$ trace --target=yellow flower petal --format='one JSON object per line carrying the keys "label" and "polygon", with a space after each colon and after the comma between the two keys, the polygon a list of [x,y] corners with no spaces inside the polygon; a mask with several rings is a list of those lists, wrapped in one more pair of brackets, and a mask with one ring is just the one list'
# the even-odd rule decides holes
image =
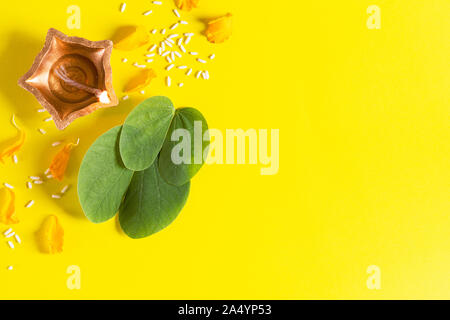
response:
{"label": "yellow flower petal", "polygon": [[19,130],[19,138],[6,147],[5,149],[0,152],[0,162],[4,163],[4,158],[7,157],[13,157],[15,153],[17,153],[21,148],[24,144],[26,136],[25,132],[16,125],[13,116],[13,123],[15,127]]}
{"label": "yellow flower petal", "polygon": [[182,10],[189,11],[193,9],[193,8],[197,8],[200,0],[176,0],[176,4],[178,8]]}
{"label": "yellow flower petal", "polygon": [[63,179],[68,163],[72,149],[77,145],[72,143],[71,143],[64,145],[63,149],[58,152],[53,159],[51,163],[49,168],[51,173],[53,177],[59,181]]}
{"label": "yellow flower petal", "polygon": [[0,191],[0,223],[3,223],[8,225],[11,224],[15,224],[19,222],[15,212],[15,195],[13,191],[8,188],[1,188]]}
{"label": "yellow flower petal", "polygon": [[148,43],[150,38],[146,27],[142,26],[136,27],[126,27],[119,30],[115,37],[117,39],[114,43],[114,48],[119,50],[128,51],[134,50]]}
{"label": "yellow flower petal", "polygon": [[39,247],[42,252],[52,254],[62,252],[63,248],[64,236],[64,231],[61,225],[60,225],[57,217],[53,215],[49,215],[44,221],[40,229],[37,233],[37,238]]}
{"label": "yellow flower petal", "polygon": [[215,43],[221,43],[227,40],[231,36],[232,32],[232,13],[227,13],[226,15],[217,19],[213,20],[209,22],[207,27],[206,34],[208,41]]}
{"label": "yellow flower petal", "polygon": [[125,93],[130,93],[139,91],[143,89],[149,85],[152,79],[156,78],[156,74],[154,70],[152,69],[145,69],[137,76],[129,81],[124,90]]}

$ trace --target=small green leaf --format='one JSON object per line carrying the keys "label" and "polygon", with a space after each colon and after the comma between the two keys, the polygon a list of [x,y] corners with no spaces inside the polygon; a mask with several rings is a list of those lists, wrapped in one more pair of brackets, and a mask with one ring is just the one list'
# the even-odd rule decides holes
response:
{"label": "small green leaf", "polygon": [[135,172],[129,188],[120,209],[119,216],[120,225],[123,230],[129,237],[137,239],[145,237],[155,233],[163,229],[173,222],[186,203],[190,187],[190,183],[178,187],[166,183],[159,174],[156,160],[149,168],[143,171]]}
{"label": "small green leaf", "polygon": [[169,183],[177,186],[182,185],[189,181],[200,169],[204,163],[204,154],[210,143],[207,134],[208,126],[206,121],[202,114],[197,110],[193,108],[183,108],[177,109],[164,143],[161,152],[159,159],[159,168],[161,176]]}
{"label": "small green leaf", "polygon": [[152,165],[161,149],[175,111],[172,102],[166,97],[157,96],[145,100],[130,113],[125,121],[120,138],[120,153],[124,164],[128,169],[136,171],[141,171],[146,169]]}
{"label": "small green leaf", "polygon": [[87,152],[81,164],[78,179],[78,194],[81,206],[87,218],[94,223],[98,223],[106,221],[113,217],[119,209],[120,204],[133,176],[133,172],[124,167],[119,155],[118,146],[121,127],[118,126],[111,129],[99,137],[91,146]]}

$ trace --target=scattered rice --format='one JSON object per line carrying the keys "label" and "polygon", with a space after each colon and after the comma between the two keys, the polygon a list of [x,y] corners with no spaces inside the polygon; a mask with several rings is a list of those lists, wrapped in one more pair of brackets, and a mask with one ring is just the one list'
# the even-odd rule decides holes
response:
{"label": "scattered rice", "polygon": [[180,88],[184,86],[184,83],[179,83],[178,85]]}
{"label": "scattered rice", "polygon": [[125,63],[129,60],[126,58],[122,58],[122,62]]}
{"label": "scattered rice", "polygon": [[7,270],[8,269],[9,270],[13,270],[13,266],[8,266]]}
{"label": "scattered rice", "polygon": [[41,180],[41,177],[37,176],[30,176],[28,177],[32,180]]}
{"label": "scattered rice", "polygon": [[57,194],[53,194],[52,197],[54,199],[60,199],[61,197],[61,196]]}
{"label": "scattered rice", "polygon": [[182,70],[183,69],[187,69],[188,67],[184,65],[180,65],[182,66],[178,66],[177,68]]}
{"label": "scattered rice", "polygon": [[42,121],[47,122],[48,122],[52,120],[52,117],[47,117],[49,118],[46,118]]}
{"label": "scattered rice", "polygon": [[173,11],[175,15],[179,18],[180,18],[180,15],[177,9],[174,9]]}
{"label": "scattered rice", "polygon": [[55,141],[57,142],[52,143],[52,147],[54,147],[59,145],[62,143],[59,141]]}
{"label": "scattered rice", "polygon": [[60,192],[62,194],[66,193],[70,186],[68,185],[67,185],[63,187]]}
{"label": "scattered rice", "polygon": [[53,177],[54,176],[50,174],[46,176],[48,180],[49,179],[52,179]]}
{"label": "scattered rice", "polygon": [[166,80],[166,84],[169,88],[171,85],[171,80],[170,76],[167,76]]}
{"label": "scattered rice", "polygon": [[170,71],[174,66],[174,64],[171,64],[167,66],[166,69],[168,71]]}
{"label": "scattered rice", "polygon": [[49,174],[50,170],[50,168],[47,168],[45,172],[44,173],[45,175]]}
{"label": "scattered rice", "polygon": [[29,208],[34,204],[34,200],[31,200],[28,202],[27,203],[25,206],[25,208]]}
{"label": "scattered rice", "polygon": [[180,45],[179,46],[179,47],[183,53],[186,53],[186,50],[182,44]]}
{"label": "scattered rice", "polygon": [[126,100],[130,98],[128,97],[130,96],[126,95],[122,97],[122,100]]}
{"label": "scattered rice", "polygon": [[10,189],[14,189],[15,188],[11,185],[5,182],[6,183],[3,183],[4,186]]}
{"label": "scattered rice", "polygon": [[202,71],[198,71],[196,75],[196,78],[199,79],[202,74]]}
{"label": "scattered rice", "polygon": [[120,12],[124,12],[126,8],[126,3],[122,3],[120,6]]}
{"label": "scattered rice", "polygon": [[190,76],[193,70],[191,67],[186,73],[187,76]]}
{"label": "scattered rice", "polygon": [[10,248],[13,249],[14,249],[14,243],[13,245],[12,241],[9,241],[7,242]]}
{"label": "scattered rice", "polygon": [[153,29],[151,32],[152,34],[156,34],[157,33],[157,29]]}
{"label": "scattered rice", "polygon": [[160,56],[164,57],[170,54],[170,51],[167,51],[165,52]]}
{"label": "scattered rice", "polygon": [[43,184],[43,181],[41,180],[36,180],[32,182],[35,184]]}
{"label": "scattered rice", "polygon": [[154,57],[155,55],[155,53],[150,53],[152,54],[147,54],[144,56],[149,57]]}
{"label": "scattered rice", "polygon": [[189,24],[188,23],[187,21],[182,20],[178,23],[185,25]]}
{"label": "scattered rice", "polygon": [[146,61],[147,63],[151,63],[155,60],[151,59],[147,59]]}
{"label": "scattered rice", "polygon": [[18,162],[18,158],[16,154],[14,154],[13,157],[13,161],[16,165]]}
{"label": "scattered rice", "polygon": [[170,28],[172,30],[176,29],[179,25],[178,21],[177,23],[173,24]]}
{"label": "scattered rice", "polygon": [[152,12],[152,10],[149,10],[142,13],[144,14],[142,15],[146,16],[150,15]]}
{"label": "scattered rice", "polygon": [[179,36],[178,34],[172,34],[168,36],[167,39],[170,39],[175,38]]}
{"label": "scattered rice", "polygon": [[46,109],[42,108],[43,109],[38,109],[37,112],[42,113],[42,112],[46,112]]}
{"label": "scattered rice", "polygon": [[198,55],[198,52],[189,52],[189,54],[194,55]]}
{"label": "scattered rice", "polygon": [[5,237],[7,235],[11,232],[12,232],[12,228],[10,228],[8,229],[4,232]]}
{"label": "scattered rice", "polygon": [[8,234],[4,237],[9,238],[15,235],[15,232],[12,232]]}
{"label": "scattered rice", "polygon": [[18,244],[21,244],[21,240],[19,236],[17,235],[19,234],[15,234],[15,239]]}
{"label": "scattered rice", "polygon": [[37,130],[43,135],[47,134],[46,133],[46,131],[45,130],[40,128],[40,129]]}
{"label": "scattered rice", "polygon": [[203,64],[207,63],[205,60],[198,58],[197,61],[201,63],[205,63]]}
{"label": "scattered rice", "polygon": [[32,183],[31,182],[27,182],[26,184],[28,189],[32,189]]}
{"label": "scattered rice", "polygon": [[174,50],[174,54],[179,58],[183,57],[182,56],[179,52],[175,51]]}
{"label": "scattered rice", "polygon": [[162,36],[163,35],[166,33],[166,29],[162,29],[161,32]]}
{"label": "scattered rice", "polygon": [[213,60],[215,58],[215,54],[211,54],[209,57],[210,60]]}
{"label": "scattered rice", "polygon": [[153,1],[153,4],[158,5],[162,5],[162,1]]}

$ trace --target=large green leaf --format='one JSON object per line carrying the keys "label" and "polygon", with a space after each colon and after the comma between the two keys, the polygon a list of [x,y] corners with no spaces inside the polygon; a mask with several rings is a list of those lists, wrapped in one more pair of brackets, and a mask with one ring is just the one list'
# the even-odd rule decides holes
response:
{"label": "large green leaf", "polygon": [[174,186],[167,183],[160,177],[156,160],[149,168],[143,171],[135,172],[129,188],[119,211],[119,219],[121,227],[128,236],[136,239],[145,237],[155,233],[163,229],[173,222],[186,203],[190,187],[190,183],[180,186]]}
{"label": "large green leaf", "polygon": [[146,169],[152,165],[161,149],[175,111],[172,102],[166,97],[157,96],[145,100],[132,111],[124,122],[122,132],[120,136],[120,152],[124,165],[129,169],[136,171],[141,171]]}
{"label": "large green leaf", "polygon": [[121,127],[119,126],[111,129],[98,138],[92,145],[85,155],[80,167],[78,179],[78,194],[80,203],[87,218],[94,223],[98,223],[106,221],[113,217],[119,209],[120,204],[133,176],[133,171],[125,168],[120,158],[118,146]]}
{"label": "large green leaf", "polygon": [[[206,120],[200,112],[193,108],[183,108],[175,110],[176,112],[160,154],[159,161],[159,168],[161,176],[169,183],[178,186],[187,183],[200,169],[204,163],[204,154],[210,143],[207,133],[208,127]],[[179,129],[183,131],[174,132]],[[205,141],[203,139],[206,133]]]}

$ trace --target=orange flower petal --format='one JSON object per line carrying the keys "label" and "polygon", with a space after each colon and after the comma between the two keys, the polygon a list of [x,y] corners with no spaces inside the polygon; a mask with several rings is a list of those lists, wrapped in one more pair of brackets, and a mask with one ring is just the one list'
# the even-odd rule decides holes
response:
{"label": "orange flower petal", "polygon": [[26,135],[24,131],[19,129],[19,138],[11,144],[7,146],[4,150],[0,152],[0,162],[4,163],[4,158],[7,157],[11,157],[20,150],[22,146],[23,146],[25,141]]}
{"label": "orange flower petal", "polygon": [[42,252],[52,254],[62,252],[63,248],[64,236],[64,231],[62,227],[59,223],[58,218],[54,215],[49,215],[44,221],[40,229],[37,233],[37,238],[39,247]]}
{"label": "orange flower petal", "polygon": [[49,168],[51,173],[53,177],[59,181],[63,179],[68,163],[72,149],[76,146],[76,144],[70,143],[66,145],[65,145],[62,150],[57,153],[54,157],[51,163]]}
{"label": "orange flower petal", "polygon": [[176,4],[178,8],[182,10],[189,11],[193,9],[193,8],[197,8],[200,0],[176,0]]}
{"label": "orange flower petal", "polygon": [[210,21],[207,28],[206,33],[207,38],[209,42],[216,43],[221,43],[227,40],[231,36],[232,32],[232,13],[227,13],[226,15],[217,19]]}
{"label": "orange flower petal", "polygon": [[15,212],[15,195],[13,191],[8,188],[1,188],[0,191],[0,222],[8,225],[9,224],[15,224],[19,222]]}
{"label": "orange flower petal", "polygon": [[130,93],[139,91],[143,89],[149,85],[152,79],[156,78],[157,75],[153,69],[146,69],[141,72],[138,76],[130,80],[128,84],[126,86],[124,90],[125,93]]}
{"label": "orange flower petal", "polygon": [[119,50],[128,51],[134,50],[148,43],[150,39],[149,34],[146,27],[142,26],[136,27],[128,27],[120,29],[115,37],[119,40],[114,41],[114,48]]}

